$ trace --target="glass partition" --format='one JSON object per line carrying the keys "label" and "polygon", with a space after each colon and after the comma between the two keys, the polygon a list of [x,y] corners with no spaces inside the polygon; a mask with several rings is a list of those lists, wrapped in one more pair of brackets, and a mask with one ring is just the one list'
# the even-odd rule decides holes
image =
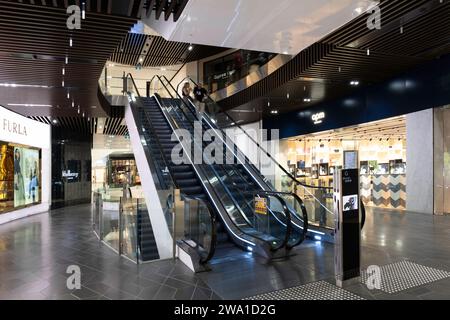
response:
{"label": "glass partition", "polygon": [[196,250],[200,257],[200,263],[208,262],[215,252],[216,240],[216,230],[215,221],[212,214],[212,210],[204,200],[184,198],[184,238],[181,240]]}
{"label": "glass partition", "polygon": [[142,208],[142,203],[146,204],[144,199],[121,198],[120,223],[120,253],[130,259],[137,262],[139,258],[138,231],[139,228],[138,223],[138,212],[143,209],[146,210],[146,207]]}

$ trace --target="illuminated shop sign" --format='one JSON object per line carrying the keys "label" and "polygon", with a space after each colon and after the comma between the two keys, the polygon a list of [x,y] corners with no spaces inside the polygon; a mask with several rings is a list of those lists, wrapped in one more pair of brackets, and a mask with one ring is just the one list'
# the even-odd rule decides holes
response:
{"label": "illuminated shop sign", "polygon": [[50,148],[50,126],[27,118],[0,106],[0,140],[8,142],[21,144],[39,148]]}
{"label": "illuminated shop sign", "polygon": [[9,119],[4,118],[2,121],[2,130],[10,133],[27,136],[27,130],[25,125],[12,121],[7,120]]}
{"label": "illuminated shop sign", "polygon": [[321,124],[325,118],[325,112],[319,112],[321,113],[316,113],[311,116],[311,118],[314,124]]}

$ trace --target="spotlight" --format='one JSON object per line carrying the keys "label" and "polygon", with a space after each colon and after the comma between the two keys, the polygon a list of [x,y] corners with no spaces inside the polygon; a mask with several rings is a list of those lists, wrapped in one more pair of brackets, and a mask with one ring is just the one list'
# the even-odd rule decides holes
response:
{"label": "spotlight", "polygon": [[58,120],[54,119],[52,120],[53,124],[56,124],[58,122],[56,121]]}
{"label": "spotlight", "polygon": [[350,82],[350,85],[353,86],[358,86],[359,85],[359,81],[355,80],[354,80]]}
{"label": "spotlight", "polygon": [[192,51],[193,50],[193,46],[191,43],[188,48],[189,51]]}
{"label": "spotlight", "polygon": [[72,37],[70,37],[69,42],[70,47],[74,46],[73,45],[73,41]]}
{"label": "spotlight", "polygon": [[311,102],[311,98],[304,98],[303,101],[306,102]]}

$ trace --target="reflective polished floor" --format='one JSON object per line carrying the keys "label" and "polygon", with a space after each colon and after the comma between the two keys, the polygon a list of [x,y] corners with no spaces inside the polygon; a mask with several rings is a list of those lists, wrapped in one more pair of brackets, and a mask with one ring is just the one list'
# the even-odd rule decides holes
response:
{"label": "reflective polished floor", "polygon": [[[416,213],[401,212],[392,210],[367,209],[367,221],[362,233],[362,251],[361,264],[363,270],[371,265],[381,266],[406,260],[447,271],[450,271],[450,216],[435,216]],[[321,280],[325,280],[331,283],[335,283],[334,274],[334,245],[320,242],[308,241],[295,249],[294,255],[283,261],[274,261],[266,264],[256,259],[248,259],[215,265],[212,272],[199,275],[215,292],[225,299],[239,299],[259,294],[306,284]],[[368,290],[366,286],[361,284],[352,285],[346,289],[357,294],[366,299],[450,299],[450,277],[436,282],[407,290],[394,294],[387,294],[378,290]]]}
{"label": "reflective polished floor", "polygon": [[[0,299],[134,299],[161,299],[200,300],[219,299],[203,281],[191,273],[189,269],[180,263],[170,260],[138,265],[118,256],[107,247],[100,243],[92,231],[90,205],[84,205],[55,210],[48,214],[43,214],[0,225]],[[81,270],[81,290],[69,290],[66,284],[69,274],[65,273],[69,265],[78,265]]]}
{"label": "reflective polished floor", "polygon": [[[92,232],[90,206],[84,205],[61,209],[9,223],[0,226],[0,299],[203,299],[238,299],[322,280],[334,283],[334,245],[310,241],[303,244],[287,259],[266,263],[250,253],[240,253],[239,259],[217,259],[210,272],[194,275],[183,264],[170,260],[138,265],[119,257],[99,241]],[[363,231],[362,264],[364,268],[370,265],[384,265],[405,260],[450,272],[450,217],[444,217],[384,210],[368,210],[366,225]],[[346,289],[366,299],[450,299],[450,277],[393,294],[388,294],[378,290],[370,291],[364,285],[356,284]],[[68,275],[66,271],[69,265],[80,265],[82,290],[68,290],[66,283]]]}

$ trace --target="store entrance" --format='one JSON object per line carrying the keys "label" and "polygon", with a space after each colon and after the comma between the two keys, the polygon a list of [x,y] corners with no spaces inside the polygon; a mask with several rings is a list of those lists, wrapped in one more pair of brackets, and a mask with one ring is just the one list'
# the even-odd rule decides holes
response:
{"label": "store entrance", "polygon": [[[281,141],[280,146],[281,159],[280,163],[284,164],[297,179],[309,185],[327,187],[333,187],[333,173],[338,169],[342,168],[344,151],[358,151],[359,159],[361,197],[366,207],[373,207],[400,210],[405,210],[407,198],[406,191],[406,116],[400,116],[383,120],[340,129],[289,138]],[[303,198],[309,195],[298,194]],[[303,192],[302,188],[296,192]]]}

